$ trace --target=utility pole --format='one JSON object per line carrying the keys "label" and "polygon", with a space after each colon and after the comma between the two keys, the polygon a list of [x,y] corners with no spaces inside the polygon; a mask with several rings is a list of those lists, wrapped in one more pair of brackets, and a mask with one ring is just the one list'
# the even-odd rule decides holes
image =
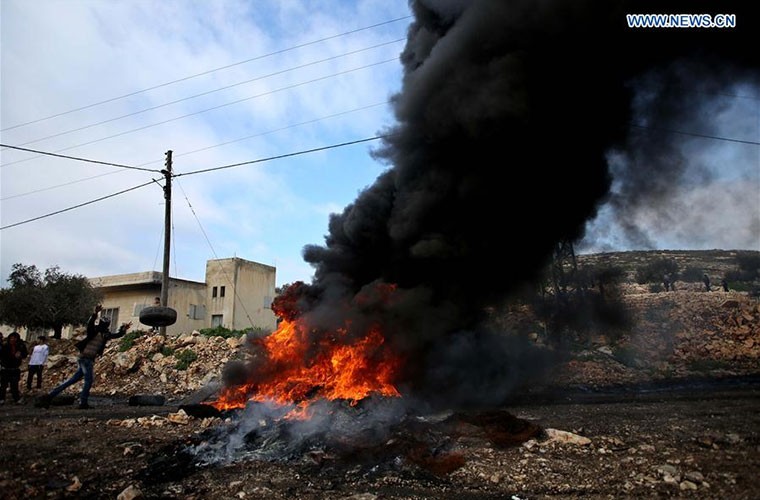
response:
{"label": "utility pole", "polygon": [[[172,172],[172,150],[169,150],[165,153],[166,157],[165,164],[166,168],[160,172],[165,175],[165,184],[163,188],[165,201],[165,213],[164,244],[161,293],[161,306],[168,307],[169,283],[170,250],[171,246],[171,194]],[[160,326],[160,334],[166,335],[166,326]]]}

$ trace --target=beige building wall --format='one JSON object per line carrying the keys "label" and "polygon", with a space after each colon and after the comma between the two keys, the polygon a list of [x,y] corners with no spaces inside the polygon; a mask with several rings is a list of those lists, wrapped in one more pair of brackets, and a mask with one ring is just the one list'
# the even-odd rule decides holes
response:
{"label": "beige building wall", "polygon": [[[241,330],[254,326],[271,332],[276,329],[276,317],[270,308],[275,292],[276,268],[239,258],[229,258],[206,261],[206,283],[170,278],[169,306],[177,311],[177,323],[166,328],[169,335],[177,335],[220,325],[230,329]],[[140,309],[153,305],[154,298],[160,296],[161,272],[149,271],[145,272],[90,278],[91,284],[102,292],[104,313],[115,316],[112,320],[113,331],[122,323],[131,321],[133,330],[149,330],[150,326],[139,323]],[[74,327],[64,327],[62,334],[63,338],[70,338],[74,332]],[[46,332],[27,332],[21,329],[20,334],[31,338]],[[6,334],[13,330],[6,325],[0,325],[0,331]]]}
{"label": "beige building wall", "polygon": [[275,294],[276,268],[262,264],[238,258],[208,260],[206,268],[206,291],[208,322],[211,327],[220,324],[227,328],[240,330],[254,326],[270,331],[276,330],[276,317],[270,307]]}
{"label": "beige building wall", "polygon": [[[133,330],[149,330],[150,327],[139,322],[139,315],[142,308],[152,306],[156,297],[160,296],[161,272],[145,272],[94,278],[90,280],[93,286],[100,288],[103,294],[102,304],[106,314],[116,316],[112,321],[112,329],[116,329],[120,324],[131,321]],[[206,284],[193,281],[169,278],[169,306],[177,311],[177,322],[167,327],[167,335],[177,335],[206,327],[205,302]]]}

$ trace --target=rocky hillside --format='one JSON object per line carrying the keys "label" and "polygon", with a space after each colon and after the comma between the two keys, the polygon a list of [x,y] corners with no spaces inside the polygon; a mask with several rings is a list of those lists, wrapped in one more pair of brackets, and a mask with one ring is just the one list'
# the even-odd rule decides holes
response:
{"label": "rocky hillside", "polygon": [[667,293],[653,293],[641,290],[642,287],[630,287],[622,299],[632,314],[633,323],[629,329],[613,341],[600,337],[595,338],[587,347],[571,353],[571,359],[556,368],[551,378],[552,382],[570,385],[602,386],[626,383],[641,383],[673,378],[716,377],[760,373],[760,303],[743,292],[703,291],[685,290]]}
{"label": "rocky hillside", "polygon": [[[635,284],[636,269],[656,259],[671,258],[676,260],[680,269],[703,269],[715,279],[737,268],[737,256],[748,252],[708,251],[704,252],[634,252],[580,256],[580,265],[606,264],[624,267],[627,276],[620,286],[621,298],[632,320],[629,326],[614,335],[598,332],[581,342],[572,343],[564,362],[553,368],[547,381],[548,385],[601,386],[677,378],[755,374],[760,372],[760,302],[746,291],[722,291],[718,286],[708,293],[701,282],[679,282],[676,291],[664,292],[649,284]],[[223,367],[229,360],[246,358],[246,337],[207,336],[192,332],[175,337],[147,334],[131,339],[112,341],[96,364],[94,392],[106,395],[162,394],[175,400],[220,381]],[[50,388],[75,372],[77,353],[71,340],[52,340],[45,385]],[[538,345],[550,345],[540,332],[530,332],[530,336]]]}

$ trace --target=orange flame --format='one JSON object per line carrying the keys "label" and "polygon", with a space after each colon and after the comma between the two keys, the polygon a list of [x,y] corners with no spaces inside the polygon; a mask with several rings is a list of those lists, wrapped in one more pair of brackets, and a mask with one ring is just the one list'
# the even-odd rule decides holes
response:
{"label": "orange flame", "polygon": [[217,409],[224,410],[244,407],[248,400],[270,401],[283,406],[297,405],[285,418],[309,419],[309,405],[318,398],[348,400],[352,405],[374,393],[398,398],[400,394],[392,382],[400,364],[399,358],[392,355],[379,328],[374,326],[364,336],[354,340],[347,338],[348,326],[335,332],[330,337],[320,336],[320,340],[314,341],[307,326],[299,319],[283,320],[276,331],[259,341],[266,353],[266,362],[256,369],[251,381],[243,385],[226,389],[217,401],[212,403]]}

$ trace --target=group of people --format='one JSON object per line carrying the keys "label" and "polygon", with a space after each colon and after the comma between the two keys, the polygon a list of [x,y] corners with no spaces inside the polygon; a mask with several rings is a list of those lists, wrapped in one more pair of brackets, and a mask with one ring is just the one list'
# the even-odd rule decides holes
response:
{"label": "group of people", "polygon": [[[5,338],[0,333],[0,405],[5,403],[6,394],[9,388],[14,402],[18,403],[22,401],[19,387],[21,376],[21,366],[23,361],[29,354],[26,344],[15,330]],[[42,388],[42,376],[43,368],[48,359],[49,349],[46,336],[39,336],[37,342],[34,346],[28,362],[28,370],[26,383],[27,391],[31,390],[35,375],[37,380],[37,389]]]}
{"label": "group of people", "polygon": [[[663,278],[663,285],[665,291],[675,291],[675,278],[671,275],[665,275]],[[710,292],[712,291],[710,277],[704,272],[702,279],[705,287],[705,291]],[[727,281],[724,277],[721,281],[721,287],[724,292],[729,292],[729,286]]]}
{"label": "group of people", "polygon": [[[89,394],[93,381],[93,371],[96,358],[102,354],[108,341],[124,336],[133,323],[123,323],[116,332],[110,332],[110,319],[100,315],[103,306],[98,305],[88,320],[85,338],[75,344],[79,352],[77,371],[68,379],[46,394],[37,398],[36,406],[45,407],[49,406],[53,398],[78,381],[84,378],[84,382],[79,399],[79,409],[89,409]],[[4,403],[8,388],[15,403],[23,401],[19,390],[22,362],[29,354],[25,343],[14,330],[5,340],[0,333],[0,404]],[[29,357],[27,380],[27,390],[31,391],[32,383],[36,375],[36,389],[42,389],[42,374],[49,352],[46,336],[40,336]]]}
{"label": "group of people", "polygon": [[[711,284],[709,276],[705,273],[703,276],[703,282],[705,287],[705,291],[710,292],[712,291],[711,286]],[[721,281],[721,287],[724,292],[729,292],[729,286],[727,281],[724,277]]]}

